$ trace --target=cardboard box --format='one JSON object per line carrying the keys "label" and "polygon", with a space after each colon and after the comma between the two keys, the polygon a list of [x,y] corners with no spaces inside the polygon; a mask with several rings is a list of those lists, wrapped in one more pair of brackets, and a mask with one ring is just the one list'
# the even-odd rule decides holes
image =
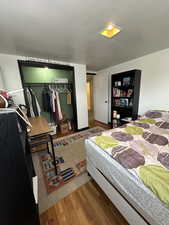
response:
{"label": "cardboard box", "polygon": [[65,122],[63,122],[59,124],[59,129],[60,127],[61,134],[65,134],[69,132],[69,129],[67,121]]}

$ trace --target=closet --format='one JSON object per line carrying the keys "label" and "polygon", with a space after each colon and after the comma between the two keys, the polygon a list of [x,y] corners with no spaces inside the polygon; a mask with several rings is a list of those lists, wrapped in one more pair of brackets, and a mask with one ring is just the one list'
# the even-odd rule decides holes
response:
{"label": "closet", "polygon": [[60,65],[40,62],[26,61],[20,61],[19,59],[18,63],[20,71],[22,83],[24,90],[25,101],[28,108],[28,116],[32,117],[41,115],[45,117],[48,122],[52,125],[60,125],[63,121],[67,121],[69,125],[69,129],[77,130],[77,115],[76,108],[75,87],[74,72],[74,68],[70,66]]}

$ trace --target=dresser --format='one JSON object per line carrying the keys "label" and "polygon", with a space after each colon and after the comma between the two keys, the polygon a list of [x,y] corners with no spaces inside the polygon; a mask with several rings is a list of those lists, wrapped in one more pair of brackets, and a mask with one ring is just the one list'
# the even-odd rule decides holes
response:
{"label": "dresser", "polygon": [[15,111],[10,110],[2,111],[0,109],[0,224],[5,225],[40,225],[39,218],[37,196],[37,187],[36,183],[37,181],[36,176],[33,165],[29,144],[27,133],[26,125],[24,121],[17,115]]}

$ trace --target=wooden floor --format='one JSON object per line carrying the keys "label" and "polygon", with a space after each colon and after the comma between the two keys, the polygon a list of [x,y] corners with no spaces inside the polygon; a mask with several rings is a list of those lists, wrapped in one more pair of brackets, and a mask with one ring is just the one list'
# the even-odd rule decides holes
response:
{"label": "wooden floor", "polygon": [[[129,225],[123,217],[95,182],[93,180],[83,185],[75,191],[66,197],[47,211],[40,215],[41,225]],[[105,129],[110,129],[110,126],[102,123],[98,121],[93,121],[92,127],[99,126]],[[65,135],[59,135],[60,137]]]}
{"label": "wooden floor", "polygon": [[92,127],[99,126],[105,129],[111,129],[111,126],[109,125],[96,120],[94,120],[93,123]]}
{"label": "wooden floor", "polygon": [[95,182],[91,180],[66,197],[54,206],[43,213],[40,217],[41,221],[41,225],[129,225],[103,192]]}

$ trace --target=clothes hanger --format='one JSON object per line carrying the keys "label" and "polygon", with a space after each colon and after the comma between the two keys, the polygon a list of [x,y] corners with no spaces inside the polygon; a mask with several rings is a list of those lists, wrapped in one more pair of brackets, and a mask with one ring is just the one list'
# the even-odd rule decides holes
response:
{"label": "clothes hanger", "polygon": [[[4,106],[6,107],[1,108],[0,109],[9,110],[9,111],[12,110],[17,113],[17,114],[29,127],[33,127],[32,126],[29,121],[26,115],[21,109],[19,106],[20,105],[14,104],[14,107],[18,108],[16,109],[13,109],[7,108],[8,106],[8,102],[5,97],[4,98],[1,94],[0,97],[4,102],[5,104]],[[23,91],[23,89],[17,89],[19,90],[9,91],[8,94],[15,94],[15,93]],[[17,109],[21,112],[19,113],[17,110]]]}
{"label": "clothes hanger", "polygon": [[16,112],[19,117],[30,127],[32,127],[32,126],[28,120],[26,115],[24,113],[20,108],[18,105],[14,105],[16,108],[17,106],[17,110],[18,108],[22,114],[22,116],[16,109],[12,108],[0,108],[0,113],[3,112]]}
{"label": "clothes hanger", "polygon": [[[17,113],[20,118],[25,121],[24,121],[29,127],[32,127],[31,123],[29,121],[25,113],[22,111],[22,109],[19,107],[19,105],[15,105],[20,112],[20,113],[17,110],[14,111]],[[21,115],[21,114],[23,114]],[[21,113],[21,114],[20,114]],[[23,115],[23,116],[22,116]]]}
{"label": "clothes hanger", "polygon": [[4,96],[0,94],[0,104],[1,102],[0,106],[1,104],[0,108],[7,108],[8,106],[8,102],[5,97],[2,97]]}

